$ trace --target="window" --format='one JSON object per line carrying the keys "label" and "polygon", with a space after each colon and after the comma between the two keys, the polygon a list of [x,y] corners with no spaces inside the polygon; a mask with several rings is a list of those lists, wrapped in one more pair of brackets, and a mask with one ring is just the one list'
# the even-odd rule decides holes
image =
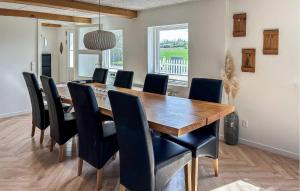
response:
{"label": "window", "polygon": [[122,70],[123,68],[123,31],[121,30],[111,30],[113,31],[109,31],[114,33],[116,38],[116,46],[112,49],[103,51],[103,66],[104,66],[112,70]]}
{"label": "window", "polygon": [[78,51],[77,64],[78,62],[77,69],[77,74],[79,79],[84,78],[89,78],[93,75],[95,68],[100,66],[100,53],[102,52],[95,50],[90,50],[86,49],[84,43],[83,44],[84,35],[89,32],[93,31],[98,30],[99,26],[95,25],[91,25],[89,26],[83,26],[78,28]]}
{"label": "window", "polygon": [[98,64],[99,60],[99,55],[95,54],[79,54],[78,62],[80,63],[78,67],[78,75],[82,77],[89,77],[93,76],[94,70],[95,70],[95,66]]}
{"label": "window", "polygon": [[179,25],[174,25],[151,27],[148,30],[148,54],[149,72],[153,72],[161,74],[165,74],[169,75],[169,83],[179,85],[187,85],[188,79],[188,24],[177,24]]}

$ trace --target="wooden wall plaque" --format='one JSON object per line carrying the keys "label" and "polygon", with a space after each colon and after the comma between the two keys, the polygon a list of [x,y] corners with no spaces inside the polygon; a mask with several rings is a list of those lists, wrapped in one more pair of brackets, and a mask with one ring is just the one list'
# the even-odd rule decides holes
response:
{"label": "wooden wall plaque", "polygon": [[279,51],[279,30],[277,29],[273,29],[275,30],[265,30],[264,33],[264,39],[263,50],[263,54],[268,55],[278,55]]}
{"label": "wooden wall plaque", "polygon": [[242,52],[242,72],[250,72],[254,73],[255,71],[256,54],[256,49],[243,49]]}
{"label": "wooden wall plaque", "polygon": [[240,14],[234,14],[233,18],[234,22],[233,27],[233,37],[245,37],[246,35],[246,23],[247,15],[246,13],[242,13]]}

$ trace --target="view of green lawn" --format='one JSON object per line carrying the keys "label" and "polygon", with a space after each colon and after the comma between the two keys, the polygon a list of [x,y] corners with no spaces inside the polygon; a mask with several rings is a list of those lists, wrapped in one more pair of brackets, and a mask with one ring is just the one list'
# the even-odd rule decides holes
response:
{"label": "view of green lawn", "polygon": [[182,48],[160,48],[160,58],[163,59],[163,58],[167,59],[171,59],[171,57],[181,57],[185,60],[188,60],[188,49]]}

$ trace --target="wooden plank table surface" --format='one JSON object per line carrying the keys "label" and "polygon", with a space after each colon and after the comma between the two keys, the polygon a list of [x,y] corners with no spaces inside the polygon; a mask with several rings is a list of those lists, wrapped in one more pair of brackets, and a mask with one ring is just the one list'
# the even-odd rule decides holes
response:
{"label": "wooden plank table surface", "polygon": [[[231,113],[235,110],[234,106],[226,105],[183,98],[170,96],[165,96],[129,89],[115,87],[98,83],[93,83],[87,84],[93,88],[101,113],[112,116],[112,112],[107,94],[108,90],[114,90],[138,96],[144,105],[145,110],[149,124],[149,127],[159,132],[176,136],[180,136],[195,130],[212,123],[222,118]],[[63,102],[72,103],[68,88],[66,84],[59,84],[57,87],[59,93],[62,98]],[[130,108],[128,108],[128,112],[130,113]]]}

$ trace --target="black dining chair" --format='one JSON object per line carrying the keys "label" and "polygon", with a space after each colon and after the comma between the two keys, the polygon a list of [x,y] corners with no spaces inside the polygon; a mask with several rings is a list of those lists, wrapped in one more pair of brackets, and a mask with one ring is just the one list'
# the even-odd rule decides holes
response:
{"label": "black dining chair", "polygon": [[119,147],[120,169],[120,190],[124,190],[126,188],[132,191],[161,191],[166,185],[177,171],[185,167],[186,187],[189,191],[191,183],[190,176],[191,167],[190,169],[191,152],[186,148],[167,140],[157,136],[151,136],[147,119],[143,106],[139,98],[135,96],[115,91],[109,91],[108,94],[116,126]]}
{"label": "black dining chair", "polygon": [[92,79],[82,80],[74,80],[71,82],[76,83],[82,84],[91,83],[100,83],[105,84],[107,79],[108,71],[108,69],[102,68],[96,68],[94,71]]}
{"label": "black dining chair", "polygon": [[95,70],[92,78],[93,82],[95,82],[105,84],[107,79],[108,71],[108,69],[100,68],[96,68]]}
{"label": "black dining chair", "polygon": [[73,83],[68,83],[69,90],[71,95],[75,111],[75,114],[77,122],[79,142],[79,149],[78,172],[78,176],[81,176],[83,160],[87,162],[97,169],[97,189],[99,190],[101,187],[102,183],[101,183],[103,171],[103,167],[112,156],[115,155],[118,150],[118,144],[115,126],[113,121],[107,121],[103,123],[101,117],[100,112],[95,95],[91,87],[79,84]]}
{"label": "black dining chair", "polygon": [[[218,166],[219,144],[219,119],[218,121],[187,134],[179,137],[176,137],[167,135],[163,135],[163,137],[168,139],[189,149],[192,151],[193,160],[192,161],[192,167],[194,170],[192,174],[192,184],[193,190],[197,190],[198,174],[198,157],[203,156],[208,157],[214,159],[214,170],[215,176],[218,176]],[[205,101],[219,103],[221,103],[222,99],[223,82],[220,80],[211,79],[194,78],[192,81],[189,95],[189,99]]]}
{"label": "black dining chair", "polygon": [[55,142],[56,143],[58,143],[60,147],[59,150],[59,161],[61,162],[63,159],[64,144],[70,139],[76,135],[77,133],[76,121],[75,114],[72,112],[66,113],[63,109],[63,105],[61,102],[61,98],[58,93],[56,86],[52,78],[47,77],[45,76],[41,76],[40,78],[42,83],[43,89],[45,93],[48,105],[50,122],[50,131],[51,143],[50,150],[52,153]]}
{"label": "black dining chair", "polygon": [[133,81],[134,72],[132,71],[130,71],[118,70],[116,74],[115,80],[114,82],[114,86],[118,87],[131,89]]}
{"label": "black dining chair", "polygon": [[41,88],[40,88],[35,75],[32,73],[27,72],[23,72],[23,76],[28,90],[31,102],[32,112],[32,129],[31,136],[32,138],[35,134],[35,128],[38,127],[41,131],[40,140],[40,144],[44,143],[43,142],[45,129],[49,126],[49,113],[48,108],[44,103],[42,92]]}
{"label": "black dining chair", "polygon": [[168,79],[169,79],[168,75],[152,74],[147,74],[145,80],[143,90],[145,92],[153,93],[157,94],[166,95],[168,83]]}

